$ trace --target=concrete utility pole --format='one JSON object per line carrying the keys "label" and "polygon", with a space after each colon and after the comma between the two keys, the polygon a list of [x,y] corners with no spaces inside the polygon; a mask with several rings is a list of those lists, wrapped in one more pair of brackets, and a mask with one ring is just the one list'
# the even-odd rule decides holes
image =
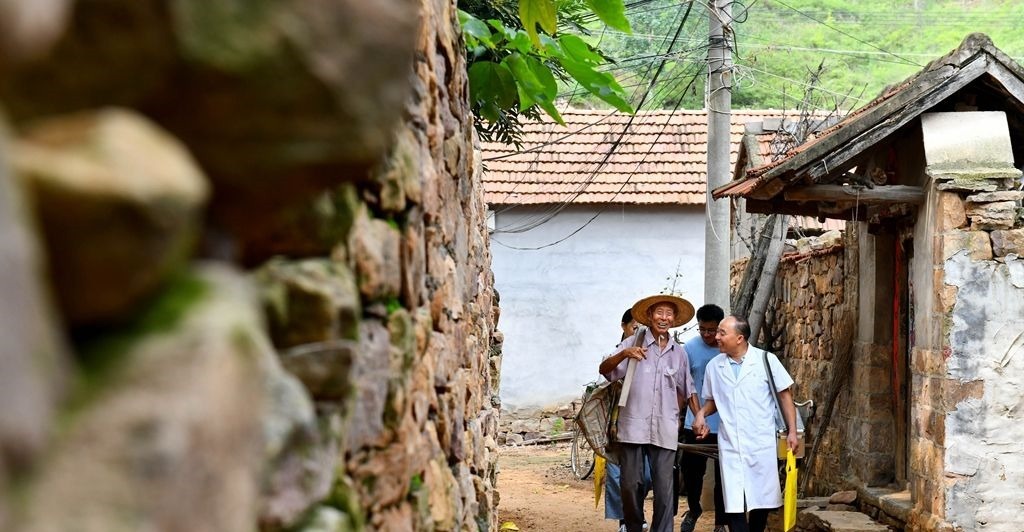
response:
{"label": "concrete utility pole", "polygon": [[731,50],[731,0],[715,0],[708,4],[710,25],[708,60],[708,91],[706,101],[708,118],[707,193],[707,217],[705,223],[705,258],[704,303],[717,304],[729,314],[730,308],[729,274],[730,270],[730,207],[728,200],[713,201],[710,191],[730,181],[730,132],[732,65]]}

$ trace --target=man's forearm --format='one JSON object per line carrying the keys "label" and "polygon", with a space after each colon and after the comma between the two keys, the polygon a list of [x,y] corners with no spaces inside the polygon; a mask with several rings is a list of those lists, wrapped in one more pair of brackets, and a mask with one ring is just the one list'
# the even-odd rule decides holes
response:
{"label": "man's forearm", "polygon": [[599,373],[606,375],[615,369],[627,356],[623,350],[604,359],[599,366]]}
{"label": "man's forearm", "polygon": [[695,393],[690,395],[687,401],[691,412],[696,416],[700,409],[700,406]]}
{"label": "man's forearm", "polygon": [[796,409],[792,397],[791,389],[787,389],[779,392],[779,398],[788,431],[794,433],[797,431],[796,416]]}
{"label": "man's forearm", "polygon": [[717,408],[714,399],[707,399],[704,404],[704,406],[700,408],[700,412],[705,418],[712,415],[717,412]]}

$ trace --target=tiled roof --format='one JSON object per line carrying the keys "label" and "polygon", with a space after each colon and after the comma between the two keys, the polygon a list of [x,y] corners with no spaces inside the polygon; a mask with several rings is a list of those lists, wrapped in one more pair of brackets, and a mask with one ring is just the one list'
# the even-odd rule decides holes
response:
{"label": "tiled roof", "polygon": [[[842,147],[848,155],[847,160],[874,144],[870,142],[860,142],[858,151],[844,148],[870,136],[878,138],[895,130],[934,106],[937,102],[966,85],[972,80],[983,75],[989,76],[997,82],[985,85],[1000,92],[1008,100],[1018,99],[1012,90],[1002,90],[995,86],[1001,83],[1019,87],[1024,77],[1024,69],[994,45],[988,37],[982,34],[971,34],[966,37],[959,47],[948,54],[932,61],[921,70],[900,83],[884,90],[877,98],[846,116],[843,120],[809,141],[789,151],[785,157],[749,170],[744,178],[733,181],[716,189],[714,197],[753,197],[761,189],[768,189],[771,181],[781,181],[783,186],[771,186],[772,196],[781,193],[784,188],[816,170],[821,174],[829,174],[828,156]],[[832,172],[842,172],[845,168],[833,162]]]}
{"label": "tiled roof", "polygon": [[[748,122],[745,127],[746,131],[740,146],[739,159],[734,171],[734,176],[744,176],[749,168],[760,166],[784,156],[785,144],[779,143],[778,130],[787,127],[787,121],[766,120],[759,122]],[[845,230],[845,221],[836,219],[826,218],[820,222],[817,217],[807,216],[790,216],[790,228],[798,228],[805,231],[816,231]],[[819,119],[818,128],[824,128],[838,119],[830,113],[820,113],[812,119]],[[749,152],[755,150],[754,154]]]}
{"label": "tiled roof", "polygon": [[[585,110],[569,110],[561,114],[567,126],[560,126],[549,119],[525,122],[521,151],[504,143],[485,142],[482,147],[485,200],[490,205],[573,203],[681,204],[703,205],[706,197],[707,116],[706,111],[642,111],[637,114],[616,149],[608,156],[613,145],[626,128],[631,116],[616,112]],[[746,122],[782,116],[782,111],[732,110],[730,169],[735,164],[738,148]]]}

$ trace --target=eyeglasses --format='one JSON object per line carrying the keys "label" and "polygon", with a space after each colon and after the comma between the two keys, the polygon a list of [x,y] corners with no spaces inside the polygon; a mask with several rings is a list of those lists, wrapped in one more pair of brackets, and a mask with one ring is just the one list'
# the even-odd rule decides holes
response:
{"label": "eyeglasses", "polygon": [[699,333],[702,335],[713,335],[717,334],[717,329],[715,328],[698,328]]}

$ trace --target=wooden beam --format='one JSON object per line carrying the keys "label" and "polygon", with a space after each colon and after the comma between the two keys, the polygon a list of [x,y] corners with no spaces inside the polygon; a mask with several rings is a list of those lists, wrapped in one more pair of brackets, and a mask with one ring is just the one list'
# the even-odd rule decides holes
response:
{"label": "wooden beam", "polygon": [[1024,82],[1016,74],[1000,63],[993,62],[986,71],[1014,97],[1020,102],[1024,102]]}
{"label": "wooden beam", "polygon": [[814,185],[812,186],[793,188],[786,190],[783,194],[784,199],[788,201],[821,201],[869,204],[894,204],[905,203],[917,205],[923,204],[925,200],[925,191],[920,187],[915,186],[897,185],[877,186],[871,189],[866,188],[858,190],[850,186],[834,185]]}
{"label": "wooden beam", "polygon": [[855,214],[853,204],[846,204],[838,206],[832,204],[787,202],[781,201],[763,201],[748,199],[746,201],[746,212],[753,213],[772,214],[774,213],[813,217],[824,216],[828,218],[848,220],[853,220],[855,217],[860,220],[866,220],[868,205],[861,203]]}
{"label": "wooden beam", "polygon": [[767,201],[758,200],[746,198],[746,211],[749,213],[774,214],[787,214],[792,215],[817,217],[819,213],[818,206],[814,204],[805,204],[785,202]]}

